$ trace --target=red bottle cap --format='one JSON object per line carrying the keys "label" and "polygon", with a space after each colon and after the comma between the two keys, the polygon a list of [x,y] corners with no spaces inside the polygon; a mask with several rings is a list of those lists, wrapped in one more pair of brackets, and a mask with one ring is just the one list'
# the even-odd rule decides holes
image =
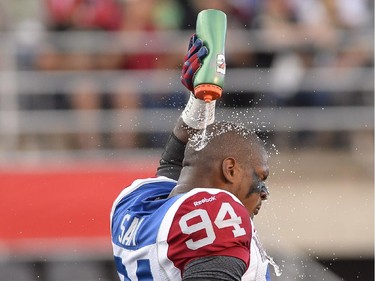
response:
{"label": "red bottle cap", "polygon": [[222,88],[216,85],[212,84],[199,84],[201,85],[197,85],[194,89],[194,96],[206,102],[210,102],[217,99],[221,97],[222,92]]}

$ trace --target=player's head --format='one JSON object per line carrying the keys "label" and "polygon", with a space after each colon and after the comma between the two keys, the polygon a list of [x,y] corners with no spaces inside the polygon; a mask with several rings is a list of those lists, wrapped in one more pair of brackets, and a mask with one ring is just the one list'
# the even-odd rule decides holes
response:
{"label": "player's head", "polygon": [[267,160],[268,157],[263,143],[255,133],[242,126],[236,124],[225,122],[220,122],[208,126],[205,134],[199,133],[192,137],[185,150],[184,169],[192,171],[190,176],[195,177],[195,185],[202,187],[219,187],[232,193],[238,197],[249,211],[249,215],[254,215],[259,211],[260,205],[262,200],[267,199],[267,190],[264,184],[264,180],[268,177],[269,171]]}

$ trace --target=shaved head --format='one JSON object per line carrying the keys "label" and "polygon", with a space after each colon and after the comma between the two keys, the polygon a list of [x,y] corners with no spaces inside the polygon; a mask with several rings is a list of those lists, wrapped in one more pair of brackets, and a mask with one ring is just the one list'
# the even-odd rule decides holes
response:
{"label": "shaved head", "polygon": [[216,161],[221,161],[228,157],[233,157],[244,164],[256,165],[259,160],[260,162],[265,152],[264,144],[256,134],[243,126],[227,122],[217,122],[207,127],[206,132],[201,131],[194,135],[189,141],[185,151],[184,166],[203,166],[208,167]]}

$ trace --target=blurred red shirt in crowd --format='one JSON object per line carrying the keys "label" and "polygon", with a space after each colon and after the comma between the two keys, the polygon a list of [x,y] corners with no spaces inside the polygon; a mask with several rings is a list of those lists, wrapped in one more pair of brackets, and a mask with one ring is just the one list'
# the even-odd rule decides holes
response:
{"label": "blurred red shirt in crowd", "polygon": [[45,0],[48,20],[51,28],[59,30],[72,29],[91,29],[114,30],[121,28],[122,16],[122,6],[120,2],[115,0],[63,0],[65,1],[57,0]]}

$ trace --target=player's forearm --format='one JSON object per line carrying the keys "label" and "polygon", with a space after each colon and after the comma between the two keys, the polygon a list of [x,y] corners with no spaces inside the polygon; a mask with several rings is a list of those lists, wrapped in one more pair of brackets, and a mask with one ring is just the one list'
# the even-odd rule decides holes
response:
{"label": "player's forearm", "polygon": [[183,143],[186,144],[191,136],[198,131],[198,130],[191,127],[186,124],[181,116],[180,116],[177,121],[175,126],[173,130],[173,134]]}
{"label": "player's forearm", "polygon": [[220,280],[233,281],[240,281],[242,277],[246,270],[246,266],[244,262],[238,258],[226,256],[208,256],[191,261],[185,268],[183,273],[182,280],[185,281],[212,281]]}
{"label": "player's forearm", "polygon": [[173,132],[180,141],[187,143],[189,138],[199,130],[203,129],[214,122],[215,118],[215,111],[216,101],[206,102],[200,99],[195,97],[193,93],[191,92],[187,103],[180,117],[177,121]]}
{"label": "player's forearm", "polygon": [[182,167],[182,162],[183,162],[185,146],[192,135],[196,133],[200,130],[213,123],[215,118],[215,101],[207,103],[197,98],[192,94],[191,94],[183,112],[176,122],[173,132],[168,140],[161,158],[157,173],[158,176],[165,176],[173,179],[178,180]]}
{"label": "player's forearm", "polygon": [[159,167],[157,169],[157,176],[164,176],[176,180],[178,180],[182,169],[182,165],[186,143],[181,140],[173,133],[172,133],[169,138],[166,144],[159,163]]}
{"label": "player's forearm", "polygon": [[182,164],[184,157],[184,153],[186,145],[189,139],[197,130],[190,127],[183,121],[182,117],[179,117],[174,128],[172,133],[169,138],[165,146],[159,162],[159,166],[157,169],[157,176],[165,176],[174,180],[178,180],[180,173],[182,169]]}

